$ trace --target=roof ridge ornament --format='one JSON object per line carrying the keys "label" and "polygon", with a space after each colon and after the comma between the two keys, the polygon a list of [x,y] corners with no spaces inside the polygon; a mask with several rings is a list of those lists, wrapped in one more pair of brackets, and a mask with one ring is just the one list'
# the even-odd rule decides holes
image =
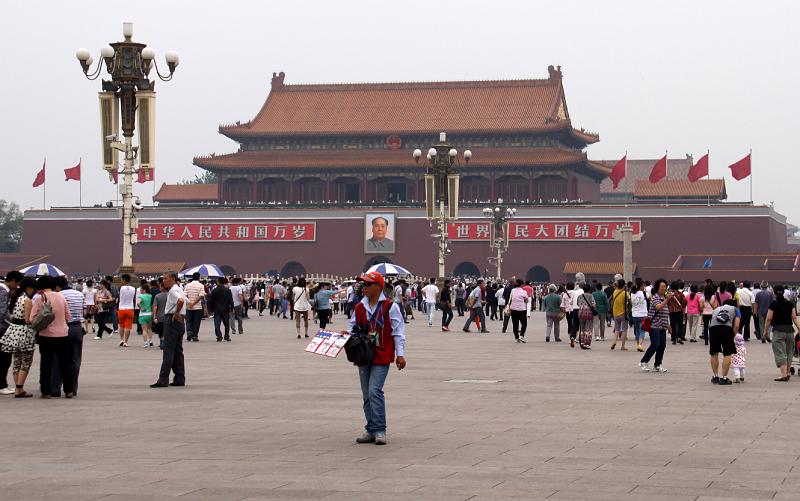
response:
{"label": "roof ridge ornament", "polygon": [[271,81],[271,85],[273,90],[278,89],[284,87],[285,72],[275,73],[273,72],[272,80]]}
{"label": "roof ridge ornament", "polygon": [[562,80],[562,76],[563,76],[560,65],[558,66],[549,65],[548,68],[549,78],[551,81]]}

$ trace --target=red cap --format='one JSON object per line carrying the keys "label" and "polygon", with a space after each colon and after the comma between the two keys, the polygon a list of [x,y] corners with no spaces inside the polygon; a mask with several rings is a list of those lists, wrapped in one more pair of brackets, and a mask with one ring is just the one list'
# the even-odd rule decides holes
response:
{"label": "red cap", "polygon": [[376,283],[380,284],[382,288],[385,286],[385,281],[383,275],[376,271],[371,272],[362,275],[357,278],[358,281],[362,281],[366,283]]}

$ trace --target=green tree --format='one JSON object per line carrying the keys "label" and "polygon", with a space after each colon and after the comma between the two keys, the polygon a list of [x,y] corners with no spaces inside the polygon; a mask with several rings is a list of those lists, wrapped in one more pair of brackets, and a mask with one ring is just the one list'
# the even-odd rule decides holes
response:
{"label": "green tree", "polygon": [[0,252],[19,252],[22,235],[22,231],[23,215],[16,203],[10,202],[0,199]]}
{"label": "green tree", "polygon": [[178,184],[213,184],[217,183],[217,177],[216,173],[209,171],[203,171],[199,174],[195,174],[194,179],[184,179]]}

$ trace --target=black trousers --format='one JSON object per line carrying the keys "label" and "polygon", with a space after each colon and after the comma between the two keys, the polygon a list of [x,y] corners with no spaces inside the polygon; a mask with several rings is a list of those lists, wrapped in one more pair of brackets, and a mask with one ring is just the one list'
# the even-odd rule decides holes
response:
{"label": "black trousers", "polygon": [[741,323],[740,330],[742,333],[745,340],[750,340],[750,325],[752,317],[752,306],[740,306],[741,320],[740,318]]}
{"label": "black trousers", "polygon": [[107,324],[111,319],[112,311],[98,311],[95,316],[95,320],[98,326],[97,336],[101,338],[103,337],[104,332],[107,332],[109,334],[113,334],[113,330]]}
{"label": "black trousers", "polygon": [[577,333],[579,329],[578,308],[567,313],[566,317],[567,319],[568,331],[570,339],[574,339],[577,337]]}
{"label": "black trousers", "polygon": [[703,324],[703,336],[705,341],[705,345],[709,345],[709,326],[713,315],[711,314],[702,314]]}
{"label": "black trousers", "polygon": [[514,335],[517,340],[520,336],[524,338],[527,327],[527,310],[511,310],[511,318]]}
{"label": "black trousers", "polygon": [[[79,375],[82,357],[83,340],[85,332],[80,322],[68,323],[68,338],[70,347],[71,363],[74,377],[73,386],[75,395],[77,395]],[[58,360],[54,357],[51,380],[51,388],[53,395],[60,394],[63,382]]]}
{"label": "black trousers", "polygon": [[49,337],[39,336],[40,364],[40,390],[43,395],[56,395],[57,389],[52,387],[52,373],[54,365],[54,359],[58,360],[58,367],[63,383],[65,393],[74,393],[75,371],[72,362],[72,347],[68,336],[60,337]]}
{"label": "black trousers", "polygon": [[458,315],[459,316],[464,316],[465,308],[465,303],[464,299],[460,298],[456,299],[456,304]]}
{"label": "black trousers", "polygon": [[225,339],[229,339],[230,331],[230,312],[214,312],[214,322],[215,334],[217,339],[222,339],[223,337],[220,326],[224,324],[225,331],[224,335]]}
{"label": "black trousers", "polygon": [[324,329],[330,320],[331,319],[332,311],[331,309],[317,309],[317,313],[319,321],[319,325],[321,329]]}
{"label": "black trousers", "polygon": [[0,351],[0,390],[8,387],[7,379],[8,373],[12,360],[12,354]]}
{"label": "black trousers", "polygon": [[683,321],[683,312],[669,312],[669,317],[670,325],[672,330],[672,334],[671,338],[674,345],[678,339],[683,340],[685,337]]}
{"label": "black trousers", "polygon": [[158,382],[164,384],[168,384],[170,372],[174,373],[173,382],[180,384],[185,383],[185,373],[184,356],[182,344],[185,327],[183,321],[175,321],[170,313],[165,317],[164,330],[164,336],[162,346],[162,351],[163,357]]}
{"label": "black trousers", "polygon": [[187,309],[185,321],[186,321],[187,339],[198,339],[198,335],[201,324],[203,311],[202,309],[196,310]]}
{"label": "black trousers", "polygon": [[446,303],[444,307],[441,311],[442,311],[442,327],[448,327],[453,318],[453,311],[449,304],[450,303]]}

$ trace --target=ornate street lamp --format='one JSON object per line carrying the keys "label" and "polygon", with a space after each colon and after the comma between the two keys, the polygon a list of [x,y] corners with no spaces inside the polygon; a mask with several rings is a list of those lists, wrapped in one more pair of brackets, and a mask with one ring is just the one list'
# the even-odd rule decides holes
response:
{"label": "ornate street lamp", "polygon": [[[448,247],[447,222],[458,220],[459,186],[459,176],[456,169],[460,164],[458,151],[446,142],[446,133],[441,132],[438,143],[429,149],[427,153],[427,159],[429,163],[425,177],[426,217],[430,221],[438,220],[438,233],[432,234],[439,239],[438,266],[438,274],[441,282],[445,279],[445,257],[450,251]],[[419,149],[415,149],[413,153],[414,161],[418,164],[423,152]],[[472,154],[470,150],[465,150],[462,155],[466,164],[470,161]]]}
{"label": "ornate street lamp", "polygon": [[[123,25],[124,41],[104,46],[100,51],[101,59],[92,70],[94,60],[86,48],[77,49],[76,56],[88,80],[96,80],[100,75],[104,65],[111,79],[102,81],[102,90],[99,94],[101,118],[101,133],[103,165],[113,180],[120,174],[116,151],[124,153],[123,180],[119,189],[122,196],[123,252],[120,273],[132,273],[132,245],[137,242],[136,230],[138,225],[134,210],[141,210],[141,204],[132,202],[133,174],[141,172],[145,180],[151,180],[154,166],[154,109],[155,101],[154,82],[148,79],[153,66],[162,82],[171,80],[179,61],[178,53],[171,51],[165,52],[165,61],[170,73],[162,75],[155,61],[155,52],[145,44],[132,41],[133,24],[126,21]],[[139,119],[139,146],[132,146],[137,114]],[[120,109],[124,142],[118,142],[120,118]],[[135,166],[138,159],[140,165],[138,171]]]}
{"label": "ornate street lamp", "polygon": [[487,207],[483,209],[483,216],[492,220],[492,229],[490,237],[490,248],[496,249],[496,256],[489,258],[489,262],[494,261],[497,269],[497,279],[502,281],[502,269],[503,253],[507,251],[509,243],[509,221],[516,213],[517,209],[504,205],[502,198],[498,198],[497,203],[494,207]]}

